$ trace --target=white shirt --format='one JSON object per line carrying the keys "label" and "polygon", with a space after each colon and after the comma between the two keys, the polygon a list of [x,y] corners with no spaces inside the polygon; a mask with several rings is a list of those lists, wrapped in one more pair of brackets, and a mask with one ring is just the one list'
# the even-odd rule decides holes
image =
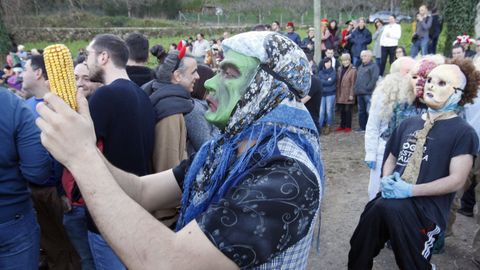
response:
{"label": "white shirt", "polygon": [[210,48],[210,45],[208,41],[204,39],[202,41],[196,40],[193,45],[192,52],[193,56],[198,57],[202,57],[206,55],[206,51]]}
{"label": "white shirt", "polygon": [[395,23],[396,24],[388,24],[384,26],[383,27],[383,31],[382,35],[380,39],[380,45],[384,47],[389,47],[398,46],[398,42],[401,37],[401,27],[399,24]]}
{"label": "white shirt", "polygon": [[332,66],[336,71],[337,69],[337,64],[336,59],[334,56],[332,59]]}
{"label": "white shirt", "polygon": [[473,100],[475,102],[472,104],[467,104],[464,106],[465,112],[465,117],[467,122],[474,128],[476,132],[480,139],[480,97],[478,97]]}

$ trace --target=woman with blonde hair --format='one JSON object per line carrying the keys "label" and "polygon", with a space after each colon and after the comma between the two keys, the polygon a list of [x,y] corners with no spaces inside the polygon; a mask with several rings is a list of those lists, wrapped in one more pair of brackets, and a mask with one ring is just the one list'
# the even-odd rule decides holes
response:
{"label": "woman with blonde hair", "polygon": [[335,132],[344,132],[348,133],[351,132],[352,118],[352,112],[353,106],[355,102],[354,89],[354,85],[356,80],[357,72],[351,61],[351,56],[347,53],[343,53],[340,58],[341,62],[341,66],[337,73],[337,83],[336,87],[337,95],[337,105],[341,113],[341,118],[340,127],[336,128]]}
{"label": "woman with blonde hair", "polygon": [[388,140],[387,131],[394,112],[394,108],[399,104],[410,104],[414,101],[415,97],[413,90],[413,86],[410,81],[409,68],[415,65],[415,61],[409,57],[401,57],[392,64],[390,72],[377,86],[373,93],[371,107],[369,117],[366,128],[365,137],[365,161],[370,169],[370,179],[368,188],[369,200],[375,199],[380,187],[381,165],[383,161],[383,157],[387,140]]}
{"label": "woman with blonde hair", "polygon": [[365,161],[367,165],[371,170],[368,191],[370,200],[376,197],[379,190],[381,170],[381,165],[383,162],[386,143],[396,128],[404,120],[410,117],[420,115],[426,111],[426,105],[422,102],[423,90],[427,76],[430,71],[437,66],[445,62],[444,57],[439,55],[431,55],[416,61],[409,57],[402,57],[398,59],[392,64],[390,72],[377,86],[373,94],[370,112],[365,134]]}

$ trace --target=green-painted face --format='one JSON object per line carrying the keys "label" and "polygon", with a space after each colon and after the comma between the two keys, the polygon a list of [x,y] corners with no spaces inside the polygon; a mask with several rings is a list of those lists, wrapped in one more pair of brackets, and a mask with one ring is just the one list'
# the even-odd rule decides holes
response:
{"label": "green-painted face", "polygon": [[208,92],[207,101],[209,108],[205,115],[206,119],[221,129],[225,128],[232,113],[237,103],[242,97],[251,81],[257,72],[260,62],[259,60],[253,57],[249,57],[234,51],[230,50],[225,53],[225,58],[220,64],[220,73],[205,82],[205,86]]}

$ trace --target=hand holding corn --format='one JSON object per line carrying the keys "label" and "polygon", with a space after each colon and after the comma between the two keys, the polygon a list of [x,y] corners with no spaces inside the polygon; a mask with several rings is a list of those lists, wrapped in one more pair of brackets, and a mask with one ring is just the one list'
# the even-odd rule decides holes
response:
{"label": "hand holding corn", "polygon": [[76,93],[76,88],[72,56],[68,48],[62,44],[54,44],[56,45],[51,45],[45,48],[44,53],[45,64],[46,68],[51,91],[52,92],[62,98],[72,109],[77,110]]}
{"label": "hand holding corn", "polygon": [[89,111],[88,102],[81,92],[76,95],[77,107],[78,111],[76,112],[71,109],[67,103],[63,101],[60,97],[52,93],[47,93],[44,97],[44,102],[40,102],[37,106],[37,111],[41,117],[36,118],[36,123],[41,131],[41,142],[54,157],[58,161],[68,168],[73,164],[78,164],[77,162],[84,159],[85,155],[97,151],[96,144],[96,137],[92,120]]}

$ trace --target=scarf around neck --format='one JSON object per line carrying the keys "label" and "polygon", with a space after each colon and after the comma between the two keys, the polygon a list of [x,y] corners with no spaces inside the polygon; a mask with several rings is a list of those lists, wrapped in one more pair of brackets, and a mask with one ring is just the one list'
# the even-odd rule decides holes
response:
{"label": "scarf around neck", "polygon": [[[224,197],[227,192],[238,184],[239,176],[252,167],[251,161],[254,154],[265,160],[273,156],[278,141],[283,138],[288,138],[303,149],[316,168],[318,174],[323,182],[323,169],[321,161],[318,135],[314,124],[306,109],[297,99],[292,91],[299,96],[305,96],[309,91],[311,80],[308,61],[304,53],[293,41],[282,35],[270,32],[248,32],[233,37],[224,41],[224,51],[231,49],[248,56],[255,57],[267,68],[260,68],[241,99],[235,108],[229,121],[221,134],[203,145],[197,153],[187,173],[184,181],[180,215],[177,225],[177,231],[206,210],[210,204],[217,202]],[[247,142],[250,148],[239,154],[239,146],[240,142]]]}

